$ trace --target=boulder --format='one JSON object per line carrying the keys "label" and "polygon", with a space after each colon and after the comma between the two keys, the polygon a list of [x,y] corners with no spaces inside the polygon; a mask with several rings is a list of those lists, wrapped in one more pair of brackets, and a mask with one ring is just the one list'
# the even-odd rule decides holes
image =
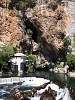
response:
{"label": "boulder", "polygon": [[55,100],[55,96],[54,98],[52,92],[50,94],[50,90],[49,93],[46,89],[45,91],[42,95],[40,99],[41,100]]}
{"label": "boulder", "polygon": [[12,99],[13,100],[29,100],[27,95],[23,92],[17,89],[10,95],[11,100]]}

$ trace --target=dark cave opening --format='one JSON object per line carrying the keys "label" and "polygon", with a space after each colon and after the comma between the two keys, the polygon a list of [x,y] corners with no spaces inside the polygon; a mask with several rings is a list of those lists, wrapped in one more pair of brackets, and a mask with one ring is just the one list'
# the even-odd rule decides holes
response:
{"label": "dark cave opening", "polygon": [[28,20],[27,19],[25,23],[26,27],[26,32],[27,30],[27,29],[31,29],[32,33],[33,32],[32,38],[36,43],[37,41],[37,39],[38,31],[34,24]]}

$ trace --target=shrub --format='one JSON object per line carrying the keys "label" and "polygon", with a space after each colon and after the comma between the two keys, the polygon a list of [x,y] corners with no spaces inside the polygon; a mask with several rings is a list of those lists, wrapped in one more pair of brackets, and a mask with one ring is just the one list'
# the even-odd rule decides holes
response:
{"label": "shrub", "polygon": [[27,29],[27,34],[29,35],[33,35],[33,33],[31,29]]}
{"label": "shrub", "polygon": [[74,70],[75,68],[75,54],[74,56],[71,52],[70,54],[67,54],[66,59],[66,64],[68,64],[71,70]]}
{"label": "shrub", "polygon": [[29,55],[28,56],[28,60],[32,61],[33,62],[37,61],[36,60],[36,56],[31,54]]}
{"label": "shrub", "polygon": [[20,10],[27,8],[27,4],[24,2],[23,1],[19,1],[18,4],[17,4]]}
{"label": "shrub", "polygon": [[36,0],[11,0],[12,5],[15,6],[21,10],[26,8],[29,7],[33,8],[36,4]]}
{"label": "shrub", "polygon": [[31,8],[35,6],[36,2],[36,0],[28,0],[27,2],[29,7],[31,7]]}
{"label": "shrub", "polygon": [[64,46],[68,46],[71,45],[71,39],[69,37],[65,37],[63,40],[64,44]]}
{"label": "shrub", "polygon": [[26,62],[27,72],[33,72],[35,68],[36,64],[36,55],[28,54],[26,54],[27,56],[28,61]]}
{"label": "shrub", "polygon": [[13,55],[14,55],[15,51],[13,47],[9,46],[2,46],[4,47],[0,47],[0,64],[2,68],[6,68],[8,66],[8,62]]}

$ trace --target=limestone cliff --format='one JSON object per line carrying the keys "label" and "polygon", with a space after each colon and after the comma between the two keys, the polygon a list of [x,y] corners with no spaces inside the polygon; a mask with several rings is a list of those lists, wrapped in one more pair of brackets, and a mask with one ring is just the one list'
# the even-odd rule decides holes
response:
{"label": "limestone cliff", "polygon": [[27,12],[27,18],[30,12],[33,12],[32,13],[32,15],[30,14],[32,16],[29,16],[29,20],[33,23],[34,23],[35,26],[38,32],[37,39],[37,40],[41,45],[41,52],[46,55],[47,58],[48,56],[48,59],[52,59],[54,61],[58,58],[62,58],[66,55],[65,50],[63,43],[63,39],[66,34],[66,29],[69,22],[68,6],[65,5],[67,4],[61,5],[63,4],[59,4],[55,2],[50,2],[47,4],[37,4],[33,10],[33,11]]}
{"label": "limestone cliff", "polygon": [[15,8],[11,10],[8,9],[8,8],[10,1],[11,0],[8,0],[7,4],[5,1],[7,0],[0,0],[0,31],[0,41],[8,45],[11,45],[20,49],[21,48],[22,50],[26,50],[26,44],[28,40],[25,29],[26,29],[29,24],[32,23],[30,27],[33,32],[34,30],[34,26],[36,28],[37,36],[34,35],[36,35],[35,32],[33,34],[34,36],[32,36],[35,42],[35,38],[36,36],[36,42],[41,44],[40,45],[41,49],[40,50],[43,55],[49,60],[53,60],[54,61],[58,59],[59,58],[64,58],[65,54],[65,49],[63,43],[63,39],[65,35],[67,25],[69,20],[68,11],[67,7],[64,5],[60,4],[53,0],[48,0],[51,1],[46,4],[45,3],[41,4],[36,4],[36,6],[32,9],[27,10],[27,12],[25,14],[27,18],[25,21],[26,22],[28,20],[30,23],[29,22],[27,26],[27,23],[25,23],[26,25],[24,26],[22,22],[18,16],[18,12]]}
{"label": "limestone cliff", "polygon": [[72,52],[75,56],[75,10],[74,12],[75,8],[75,1],[71,0],[68,5],[69,5],[69,13],[71,17],[71,20],[67,28],[67,32],[66,30],[67,36],[69,36],[71,40],[71,44]]}
{"label": "limestone cliff", "polygon": [[[18,16],[18,13],[16,9],[9,10],[6,6],[6,4],[5,0],[1,0],[0,3],[2,6],[0,6],[0,41],[1,41],[6,44],[9,45],[11,45],[20,49],[21,47],[22,49],[21,44],[27,43],[26,42],[25,30],[23,30],[23,25],[20,19],[21,18],[16,17]],[[10,3],[10,0],[7,1],[9,1],[8,4]]]}

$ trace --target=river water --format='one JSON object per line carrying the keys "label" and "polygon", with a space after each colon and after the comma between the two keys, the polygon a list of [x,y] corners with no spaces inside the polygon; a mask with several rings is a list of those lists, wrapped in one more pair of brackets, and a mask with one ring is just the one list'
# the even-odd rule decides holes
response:
{"label": "river water", "polygon": [[[18,76],[23,77],[39,77],[48,79],[52,80],[56,85],[57,83],[60,87],[67,86],[69,88],[72,99],[73,100],[75,100],[75,78],[70,77],[64,74],[57,74],[53,72],[47,71],[36,71],[32,73],[27,73],[21,74],[17,75],[19,74],[11,74],[13,75],[8,74],[4,74],[0,77],[13,77],[14,75],[14,77]],[[21,89],[23,89],[22,87]]]}

